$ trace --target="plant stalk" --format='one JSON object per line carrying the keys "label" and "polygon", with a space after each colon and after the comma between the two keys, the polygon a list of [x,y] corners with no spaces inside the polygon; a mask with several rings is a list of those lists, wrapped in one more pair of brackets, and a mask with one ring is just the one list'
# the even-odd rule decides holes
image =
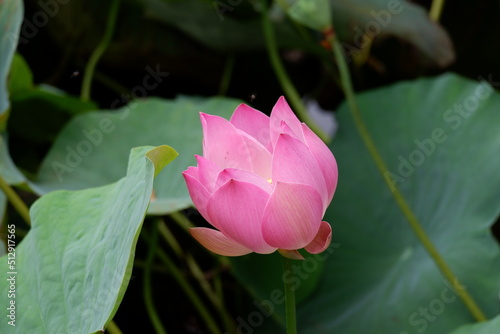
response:
{"label": "plant stalk", "polygon": [[262,0],[263,7],[262,14],[262,26],[269,58],[273,69],[277,77],[282,88],[298,116],[303,121],[308,125],[310,129],[316,133],[324,142],[328,143],[331,139],[311,118],[301,100],[300,96],[289,77],[280,58],[277,46],[271,21],[269,20],[266,0]]}
{"label": "plant stalk", "polygon": [[28,206],[24,202],[8,183],[4,179],[0,174],[0,188],[4,193],[9,201],[15,209],[27,224],[31,226],[31,221]]}
{"label": "plant stalk", "polygon": [[[356,127],[363,141],[374,161],[376,166],[390,190],[397,204],[417,237],[436,264],[447,280],[456,287],[462,286],[458,279],[432,242],[424,230],[399,189],[390,178],[388,170],[368,130],[360,113],[357,105],[349,71],[342,48],[332,28],[325,30],[325,36],[330,43],[336,60],[340,75],[341,84]],[[485,321],[487,318],[467,290],[462,290],[459,296],[469,311],[477,321]]]}
{"label": "plant stalk", "polygon": [[102,39],[96,48],[91,55],[89,60],[85,68],[82,85],[80,98],[82,101],[86,101],[90,100],[91,88],[95,67],[109,45],[113,35],[118,11],[120,2],[120,0],[113,0],[110,8],[107,23],[104,34]]}
{"label": "plant stalk", "polygon": [[[286,323],[286,334],[297,334],[296,319],[295,293],[294,280],[289,279],[285,280],[284,281],[285,301]],[[286,257],[282,257],[283,265],[283,277],[292,277],[293,273],[292,266],[292,260]]]}

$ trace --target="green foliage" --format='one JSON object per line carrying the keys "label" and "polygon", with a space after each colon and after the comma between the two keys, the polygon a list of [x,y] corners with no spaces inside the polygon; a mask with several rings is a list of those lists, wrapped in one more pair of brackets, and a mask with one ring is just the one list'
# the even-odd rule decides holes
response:
{"label": "green foliage", "polygon": [[193,154],[202,154],[202,135],[199,111],[222,116],[228,118],[239,103],[236,99],[214,98],[207,99],[180,97],[175,100],[168,100],[153,98],[132,103],[116,111],[91,112],[74,118],[62,131],[43,162],[33,187],[41,194],[58,189],[84,189],[90,186],[97,186],[116,181],[123,173],[128,151],[133,147],[143,145],[160,145],[168,143],[177,149],[182,155],[170,165],[171,173],[158,176],[154,184],[155,198],[152,202],[149,213],[162,214],[189,207],[192,204],[181,174],[188,166],[197,164]]}
{"label": "green foliage", "polygon": [[489,321],[476,324],[465,325],[456,330],[449,333],[450,334],[489,334],[496,333],[500,327],[500,316],[498,316],[493,319]]}
{"label": "green foliage", "polygon": [[0,2],[0,129],[4,128],[5,117],[4,113],[9,109],[8,95],[6,83],[13,56],[16,48],[23,15],[23,5],[21,0],[13,0],[11,1],[4,1]]}
{"label": "green foliage", "polygon": [[[495,124],[500,121],[500,116],[496,111],[500,106],[500,98],[488,84],[471,82],[455,75],[448,74],[434,79],[422,79],[412,82],[406,82],[358,95],[359,106],[375,142],[395,182],[426,231],[452,269],[488,316],[494,316],[498,309],[497,295],[500,288],[500,255],[498,243],[492,238],[490,228],[499,213],[500,179],[497,169],[500,157],[490,155],[500,144],[500,137]],[[354,129],[346,105],[339,110],[341,130],[331,147],[338,161],[340,180],[338,190],[325,218],[333,224],[335,242],[341,244],[326,265],[322,283],[315,295],[300,311],[303,333],[335,332],[360,333],[366,328],[372,328],[371,334],[409,332],[443,333],[473,320],[467,310],[437,269],[409,227]],[[429,320],[421,313],[421,308],[429,309]]]}
{"label": "green foliage", "polygon": [[[14,257],[3,256],[0,260],[0,279],[10,284],[2,284],[0,291],[3,298],[13,292],[15,294],[7,300],[12,301],[17,317],[12,327],[6,320],[11,311],[2,306],[0,328],[1,333],[78,333],[87,334],[102,330],[113,317],[122,299],[131,276],[136,243],[151,195],[154,175],[177,156],[176,152],[168,146],[135,148],[131,151],[127,175],[116,183],[101,187],[77,191],[56,191],[41,197],[31,208],[32,229],[15,250]],[[14,289],[10,292],[11,283]]]}

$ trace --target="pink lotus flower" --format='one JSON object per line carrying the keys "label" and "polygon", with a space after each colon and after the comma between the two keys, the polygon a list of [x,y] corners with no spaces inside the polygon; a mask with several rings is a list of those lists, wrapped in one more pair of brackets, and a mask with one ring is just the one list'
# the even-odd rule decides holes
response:
{"label": "pink lotus flower", "polygon": [[303,248],[310,253],[316,254],[325,250],[331,242],[331,226],[322,219],[336,189],[338,173],[336,161],[330,150],[307,126],[299,121],[282,96],[273,109],[270,117],[244,104],[238,106],[229,121],[221,117],[200,113],[204,136],[203,145],[203,157],[197,155],[198,167],[190,167],[182,173],[194,204],[204,218],[215,228],[193,228],[189,231],[203,246],[215,253],[227,256],[238,256],[254,252],[264,254],[272,253],[278,249],[284,253],[300,255],[296,250]]}

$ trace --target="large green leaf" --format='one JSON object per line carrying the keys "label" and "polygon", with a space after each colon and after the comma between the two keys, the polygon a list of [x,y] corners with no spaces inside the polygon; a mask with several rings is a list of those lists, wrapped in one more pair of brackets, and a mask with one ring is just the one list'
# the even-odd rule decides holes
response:
{"label": "large green leaf", "polygon": [[[498,313],[498,293],[500,289],[500,254],[498,244],[491,235],[490,228],[500,211],[500,155],[495,153],[500,150],[500,112],[500,97],[486,83],[478,83],[450,74],[435,78],[406,82],[358,95],[359,106],[373,139],[388,167],[390,174],[431,239],[467,290],[476,300],[489,318]],[[416,333],[441,334],[474,320],[457,295],[461,290],[452,290],[411,230],[361,141],[345,105],[339,111],[340,129],[336,140],[331,146],[339,164],[339,187],[325,219],[333,224],[334,240],[341,245],[327,262],[322,283],[316,293],[299,311],[300,333],[342,333],[401,334]]]}
{"label": "large green leaf", "polygon": [[500,328],[500,316],[498,316],[493,319],[489,321],[480,323],[474,324],[465,325],[454,331],[448,334],[493,334],[498,332]]}
{"label": "large green leaf", "polygon": [[455,58],[452,42],[446,31],[437,23],[430,20],[427,10],[414,3],[406,0],[399,1],[387,0],[331,0],[333,20],[337,31],[343,42],[348,57],[354,55],[369,45],[365,37],[374,37],[380,35],[393,35],[412,44],[433,64],[443,67],[449,65]]}
{"label": "large green leaf", "polygon": [[[0,327],[0,333],[93,333],[103,329],[115,313],[123,297],[130,278],[136,243],[151,195],[154,175],[178,154],[169,146],[136,148],[131,151],[127,176],[115,183],[106,186],[78,191],[59,191],[43,196],[31,208],[32,227],[28,234],[15,250],[15,263],[7,263],[7,255],[0,259],[0,279],[10,284],[2,284],[0,290],[3,299]],[[14,319],[6,317],[13,312],[6,309],[14,302],[15,308],[15,328],[7,323]],[[15,294],[7,298],[10,289]],[[108,160],[109,166],[116,161]]]}
{"label": "large green leaf", "polygon": [[23,18],[23,3],[19,0],[14,0],[10,1],[1,1],[0,4],[0,129],[5,120],[3,114],[7,111],[9,107],[7,87],[7,80],[13,55],[16,49],[21,25]]}
{"label": "large green leaf", "polygon": [[93,112],[78,116],[65,127],[42,164],[34,187],[40,194],[57,189],[82,189],[92,186],[99,186],[116,180],[123,174],[128,151],[132,147],[142,145],[161,145],[167,143],[183,154],[171,164],[169,175],[160,175],[155,181],[155,198],[150,207],[150,213],[167,213],[191,206],[191,201],[181,174],[188,166],[197,164],[193,154],[202,154],[202,132],[199,117],[199,111],[228,118],[239,103],[237,100],[224,98],[203,99],[182,97],[175,100],[166,100],[153,98],[133,103],[117,111]]}
{"label": "large green leaf", "polygon": [[[475,82],[450,74],[434,78],[405,82],[358,95],[359,106],[375,143],[387,164],[393,178],[430,237],[467,290],[490,318],[498,313],[498,293],[500,289],[500,253],[498,244],[491,235],[490,227],[500,212],[500,155],[496,154],[500,148],[500,112],[500,98],[487,84]],[[323,273],[316,291],[298,306],[299,333],[392,334],[442,334],[474,320],[458,297],[460,290],[452,289],[414,235],[363,144],[346,106],[342,105],[339,111],[339,132],[331,147],[339,164],[339,184],[331,206],[324,219],[332,224],[334,249],[321,266],[317,266]],[[235,267],[241,280],[247,284],[258,299],[269,299],[271,290],[267,283],[262,282],[262,274]],[[280,270],[269,270],[267,263],[272,260],[261,257],[263,271],[275,282]],[[258,333],[276,333],[271,320],[266,320]],[[251,318],[243,317],[247,325],[258,317]],[[276,310],[282,309],[284,304],[273,304]],[[308,275],[315,270],[311,264]]]}

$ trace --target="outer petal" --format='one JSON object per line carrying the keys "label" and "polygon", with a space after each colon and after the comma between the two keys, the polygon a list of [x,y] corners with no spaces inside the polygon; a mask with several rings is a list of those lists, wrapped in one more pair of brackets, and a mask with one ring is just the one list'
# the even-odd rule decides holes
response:
{"label": "outer petal", "polygon": [[268,181],[259,176],[254,173],[244,170],[239,169],[227,168],[220,173],[216,182],[216,188],[220,187],[230,180],[233,179],[238,181],[242,181],[253,184],[259,187],[265,191],[270,195],[272,193],[273,187]]}
{"label": "outer petal", "polygon": [[293,138],[289,135],[281,134],[276,145],[272,165],[272,182],[279,182],[298,183],[310,186],[316,190],[321,195],[324,213],[329,203],[329,197],[323,175],[319,166],[316,160],[307,146],[298,140]]}
{"label": "outer petal", "polygon": [[249,135],[253,137],[272,153],[272,149],[270,131],[269,126],[270,120],[268,116],[261,112],[244,104],[240,104],[235,110],[230,120],[231,123],[237,128],[245,132]]}
{"label": "outer petal", "polygon": [[191,228],[190,231],[191,235],[206,248],[211,251],[217,254],[225,256],[239,256],[248,254],[253,251],[249,249],[229,238],[219,231],[213,229],[205,228]]}
{"label": "outer petal", "polygon": [[274,148],[279,136],[282,132],[282,122],[283,120],[295,135],[294,137],[301,139],[303,138],[302,132],[301,123],[291,109],[283,96],[281,96],[273,108],[270,117],[270,125],[271,139]]}
{"label": "outer petal", "polygon": [[270,198],[264,212],[262,227],[264,239],[269,245],[279,248],[292,250],[302,248],[311,243],[317,234],[320,227],[323,210],[322,201],[318,192],[311,187],[306,185],[285,183],[278,182],[273,193]]}
{"label": "outer petal", "polygon": [[265,254],[273,252],[277,249],[268,245],[264,240],[262,233],[262,216],[267,202],[269,198],[269,194],[259,187],[253,184],[231,179],[216,191],[209,200],[207,208],[210,217],[222,233],[255,252]]}
{"label": "outer petal", "polygon": [[[207,221],[211,223],[211,220],[207,212],[207,205],[210,194],[208,190],[199,182],[197,178],[193,177],[191,170],[198,170],[194,167],[190,167],[182,173],[184,177],[190,196],[195,206],[200,213]],[[217,227],[216,225],[213,226]]]}
{"label": "outer petal", "polygon": [[319,137],[311,130],[304,124],[302,124],[302,127],[306,143],[310,150],[312,154],[315,158],[322,172],[326,184],[328,195],[329,193],[328,202],[331,201],[337,185],[338,175],[338,170],[336,161],[334,156],[331,151]]}
{"label": "outer petal", "polygon": [[312,254],[317,254],[322,252],[327,249],[331,242],[332,236],[332,230],[330,224],[324,221],[322,221],[318,232],[316,236],[311,243],[305,246],[306,251]]}
{"label": "outer petal", "polygon": [[222,169],[216,164],[208,160],[203,157],[196,155],[196,157],[198,164],[198,179],[211,194],[214,190],[217,178]]}
{"label": "outer petal", "polygon": [[203,129],[203,156],[207,159],[215,163],[222,168],[231,167],[252,170],[252,166],[245,143],[243,139],[235,127],[222,117],[200,113],[200,116]]}
{"label": "outer petal", "polygon": [[242,131],[238,129],[228,121],[220,117],[201,113],[201,118],[204,136],[203,147],[204,157],[218,165],[222,168],[237,168],[252,171],[264,177],[270,178],[271,153],[265,147],[254,138]]}

